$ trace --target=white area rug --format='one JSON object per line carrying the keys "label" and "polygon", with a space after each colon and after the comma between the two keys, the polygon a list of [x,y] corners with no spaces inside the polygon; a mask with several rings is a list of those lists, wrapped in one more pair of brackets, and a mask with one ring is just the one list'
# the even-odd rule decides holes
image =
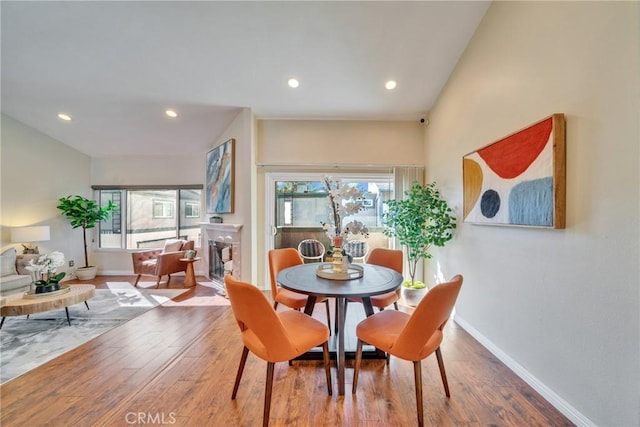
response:
{"label": "white area rug", "polygon": [[88,300],[89,311],[83,302],[69,307],[71,326],[67,324],[65,309],[31,315],[28,320],[25,316],[7,317],[0,332],[0,382],[4,383],[106,332],[111,329],[128,321],[155,307],[172,302],[171,299],[187,291],[186,289],[138,289],[125,282],[109,282],[109,289],[97,289],[94,297]]}

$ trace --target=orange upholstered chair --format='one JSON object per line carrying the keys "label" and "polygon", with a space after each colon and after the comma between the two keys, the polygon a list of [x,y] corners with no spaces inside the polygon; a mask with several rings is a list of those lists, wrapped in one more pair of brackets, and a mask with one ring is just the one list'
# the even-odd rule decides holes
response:
{"label": "orange upholstered chair", "polygon": [[370,344],[387,353],[405,360],[413,361],[414,367],[414,372],[418,422],[419,426],[423,426],[423,414],[421,361],[435,351],[446,396],[450,396],[440,345],[443,339],[443,329],[450,316],[461,287],[463,279],[461,275],[456,275],[448,282],[440,284],[429,290],[412,314],[391,310],[381,311],[360,322],[356,328],[356,334],[358,338],[352,392],[356,392],[358,378],[362,356],[362,344]]}
{"label": "orange upholstered chair", "polygon": [[329,329],[322,323],[299,311],[291,310],[277,313],[271,306],[265,295],[256,287],[248,283],[237,281],[230,275],[225,275],[225,282],[226,289],[234,315],[239,325],[244,346],[232,393],[232,400],[236,397],[249,350],[258,357],[268,362],[265,389],[263,420],[263,426],[268,426],[275,363],[290,360],[317,346],[322,346],[328,394],[332,394],[328,347]]}
{"label": "orange upholstered chair", "polygon": [[[403,253],[401,250],[397,250],[381,248],[374,248],[369,255],[366,263],[387,267],[396,271],[402,275],[403,273]],[[398,310],[398,301],[400,297],[400,287],[396,291],[390,292],[384,294],[372,296],[370,298],[373,307],[377,307],[381,312],[386,307],[393,304],[396,310]],[[348,305],[348,302],[362,302],[362,298],[356,297],[346,299],[345,310],[345,319]]]}
{"label": "orange upholstered chair", "polygon": [[194,250],[195,244],[193,240],[170,239],[166,241],[163,249],[141,251],[132,253],[132,257],[134,273],[137,277],[134,285],[136,287],[142,275],[146,275],[155,276],[157,280],[156,287],[158,287],[162,276],[168,275],[167,286],[171,278],[171,274],[179,272],[185,272],[187,268],[187,263],[179,260],[185,257],[185,250]]}
{"label": "orange upholstered chair", "polygon": [[[281,249],[274,249],[270,250],[268,255],[272,297],[274,301],[274,310],[280,302],[281,303],[296,310],[299,310],[305,307],[308,296],[303,294],[279,287],[277,281],[277,274],[282,270],[289,267],[300,265],[304,263],[303,259],[298,251],[294,248],[283,248]],[[324,303],[326,307],[327,322],[330,329],[330,314],[329,302],[327,298],[318,298],[316,303]]]}

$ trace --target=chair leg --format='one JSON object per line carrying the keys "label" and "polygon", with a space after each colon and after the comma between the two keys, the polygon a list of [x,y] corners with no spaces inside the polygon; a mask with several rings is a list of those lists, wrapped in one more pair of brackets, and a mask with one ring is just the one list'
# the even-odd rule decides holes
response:
{"label": "chair leg", "polygon": [[137,287],[139,281],[141,277],[141,274],[138,274],[134,284],[134,287]]}
{"label": "chair leg", "polygon": [[330,361],[328,347],[328,343],[326,340],[323,344],[323,356],[326,376],[328,392],[328,395],[331,396],[332,394],[332,384],[330,370]]}
{"label": "chair leg", "polygon": [[325,303],[326,309],[327,323],[330,334],[331,334],[331,328],[330,311],[329,300],[327,299],[326,298]]}
{"label": "chair leg", "polygon": [[421,373],[421,361],[414,361],[414,371],[415,385],[416,399],[417,409],[418,427],[424,427],[423,414],[422,386]]}
{"label": "chair leg", "polygon": [[435,351],[439,367],[440,373],[442,378],[443,384],[445,391],[446,396],[450,398],[450,394],[444,365],[440,347],[438,347]]}
{"label": "chair leg", "polygon": [[397,301],[393,303],[394,305],[395,310],[398,311],[399,309],[399,307]]}
{"label": "chair leg", "polygon": [[268,362],[267,367],[267,372],[265,388],[264,413],[263,411],[263,427],[268,427],[269,421],[270,407],[272,391],[273,379],[275,362]]}
{"label": "chair leg", "polygon": [[166,284],[168,288],[169,286],[169,284],[171,279],[171,275],[170,274],[168,275],[167,284]]}
{"label": "chair leg", "polygon": [[278,303],[277,301],[274,301],[273,307],[275,311],[277,309]]}
{"label": "chair leg", "polygon": [[231,399],[235,400],[243,372],[247,357],[249,351],[247,347],[243,347],[242,355],[238,369],[234,386]]}
{"label": "chair leg", "polygon": [[352,388],[352,394],[355,394],[356,392],[357,385],[360,367],[362,356],[362,348],[363,342],[359,339],[358,338],[356,354],[354,365],[354,372]]}
{"label": "chair leg", "polygon": [[159,276],[157,277],[156,288],[159,288],[159,286],[161,279],[162,276]]}

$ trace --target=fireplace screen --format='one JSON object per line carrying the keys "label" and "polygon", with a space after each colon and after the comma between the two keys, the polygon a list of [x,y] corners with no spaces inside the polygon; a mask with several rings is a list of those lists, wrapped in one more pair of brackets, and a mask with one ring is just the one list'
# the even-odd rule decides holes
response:
{"label": "fireplace screen", "polygon": [[209,258],[210,262],[209,269],[209,277],[220,281],[224,280],[225,271],[232,271],[232,244],[219,241],[215,241],[209,240]]}

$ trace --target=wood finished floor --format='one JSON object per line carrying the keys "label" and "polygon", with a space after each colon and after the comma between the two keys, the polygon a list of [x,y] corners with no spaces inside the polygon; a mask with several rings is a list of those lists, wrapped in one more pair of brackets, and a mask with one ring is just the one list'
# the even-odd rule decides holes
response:
{"label": "wood finished floor", "polygon": [[[266,363],[250,354],[236,400],[230,398],[242,346],[236,324],[229,306],[212,288],[198,285],[178,298],[175,304],[154,309],[19,377],[0,386],[0,423],[3,427],[20,426],[108,426],[149,425],[204,426],[260,426],[262,419]],[[424,395],[425,426],[557,426],[573,424],[452,321],[446,326],[442,350],[451,392],[451,399],[445,397],[435,358],[431,356],[422,362]],[[392,358],[388,366],[383,360],[363,360],[357,394],[351,395],[352,363],[346,367],[346,396],[337,397],[336,372],[333,368],[334,396],[327,396],[324,374],[320,361],[295,361],[291,367],[286,363],[276,364],[270,426],[417,426],[412,363]],[[103,276],[89,282],[100,288],[114,281],[134,283],[131,276]],[[353,326],[364,313],[360,304],[349,304],[348,322]],[[184,278],[174,277],[169,287],[182,288]],[[313,314],[325,322],[324,309],[319,304]]]}

